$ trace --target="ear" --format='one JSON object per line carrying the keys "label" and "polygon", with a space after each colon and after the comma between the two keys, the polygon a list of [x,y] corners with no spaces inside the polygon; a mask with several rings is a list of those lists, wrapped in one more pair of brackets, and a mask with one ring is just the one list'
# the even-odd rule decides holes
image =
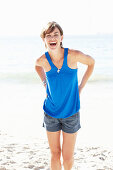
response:
{"label": "ear", "polygon": [[63,41],[63,34],[61,37],[61,41]]}

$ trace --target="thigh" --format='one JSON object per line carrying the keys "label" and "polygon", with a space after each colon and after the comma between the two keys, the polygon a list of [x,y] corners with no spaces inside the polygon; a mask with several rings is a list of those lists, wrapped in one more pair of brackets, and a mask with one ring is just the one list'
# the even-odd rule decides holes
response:
{"label": "thigh", "polygon": [[69,158],[73,157],[74,153],[74,150],[77,136],[77,132],[75,133],[70,133],[72,134],[63,132],[62,131],[63,135],[63,139],[62,150],[62,154],[65,159],[69,159]]}
{"label": "thigh", "polygon": [[61,152],[60,138],[61,131],[53,132],[51,132],[47,131],[48,142],[50,147],[51,152]]}

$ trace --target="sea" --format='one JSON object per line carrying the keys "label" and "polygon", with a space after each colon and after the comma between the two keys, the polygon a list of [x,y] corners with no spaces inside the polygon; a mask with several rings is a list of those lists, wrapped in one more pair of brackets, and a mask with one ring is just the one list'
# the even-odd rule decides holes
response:
{"label": "sea", "polygon": [[[36,59],[40,57],[46,50],[44,44],[41,39],[40,37],[0,37],[0,83],[28,83],[33,84],[37,83],[38,76],[36,76],[35,70],[34,68]],[[95,68],[93,74],[89,80],[89,82],[94,81],[92,82],[101,81],[113,81],[113,35],[105,35],[97,34],[99,35],[69,36],[64,36],[63,45],[65,47],[67,47],[71,49],[76,49],[82,51],[82,52],[91,56],[95,59],[96,65],[95,63]],[[79,68],[83,68],[85,66],[81,65],[83,66]],[[79,69],[80,73],[81,69]]]}
{"label": "sea", "polygon": [[[35,135],[38,134],[40,127],[42,127],[43,119],[43,112],[42,108],[45,97],[45,90],[38,75],[35,70],[35,63],[36,59],[40,57],[46,50],[43,42],[40,37],[36,36],[37,37],[23,36],[12,36],[14,37],[8,36],[10,37],[0,37],[0,129],[9,132],[19,135],[20,134],[24,136],[27,134]],[[67,48],[79,50],[86,54],[92,56],[95,60],[95,67],[93,73],[89,79],[88,84],[93,86],[93,92],[97,88],[96,84],[99,84],[100,90],[103,84],[109,85],[104,87],[102,94],[106,88],[113,90],[113,34],[98,34],[94,35],[68,35],[64,36],[63,42],[63,46]],[[79,83],[82,78],[82,76],[87,67],[79,62],[78,65],[78,75]],[[40,135],[44,136],[41,132]]]}

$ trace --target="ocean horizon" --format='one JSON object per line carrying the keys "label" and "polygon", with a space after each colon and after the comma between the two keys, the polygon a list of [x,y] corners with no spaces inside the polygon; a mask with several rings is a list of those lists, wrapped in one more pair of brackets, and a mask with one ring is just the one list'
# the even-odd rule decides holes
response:
{"label": "ocean horizon", "polygon": [[[33,84],[39,82],[39,78],[36,74],[35,69],[35,63],[36,59],[40,57],[46,50],[43,42],[40,37],[24,36],[11,36],[7,37],[0,37],[0,81],[1,83],[5,82],[20,83],[24,83],[28,82]],[[98,34],[96,35],[68,35],[64,36],[63,45],[65,49],[65,47],[67,48],[79,50],[86,54],[91,55],[95,60],[95,68],[93,74],[89,80],[88,82],[96,82],[107,81],[112,82],[113,80],[113,45],[112,47],[113,41],[113,34]],[[86,67],[81,64],[78,64],[78,74],[81,76],[86,68]]]}

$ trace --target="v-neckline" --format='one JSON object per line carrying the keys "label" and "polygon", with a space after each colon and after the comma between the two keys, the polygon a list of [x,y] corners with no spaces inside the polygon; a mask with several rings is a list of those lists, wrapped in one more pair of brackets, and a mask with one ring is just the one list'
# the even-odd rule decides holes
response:
{"label": "v-neckline", "polygon": [[63,63],[61,68],[58,68],[53,62],[49,54],[50,53],[48,53],[50,60],[52,64],[57,70],[61,70],[63,68],[65,59],[65,47],[64,49],[64,56]]}

